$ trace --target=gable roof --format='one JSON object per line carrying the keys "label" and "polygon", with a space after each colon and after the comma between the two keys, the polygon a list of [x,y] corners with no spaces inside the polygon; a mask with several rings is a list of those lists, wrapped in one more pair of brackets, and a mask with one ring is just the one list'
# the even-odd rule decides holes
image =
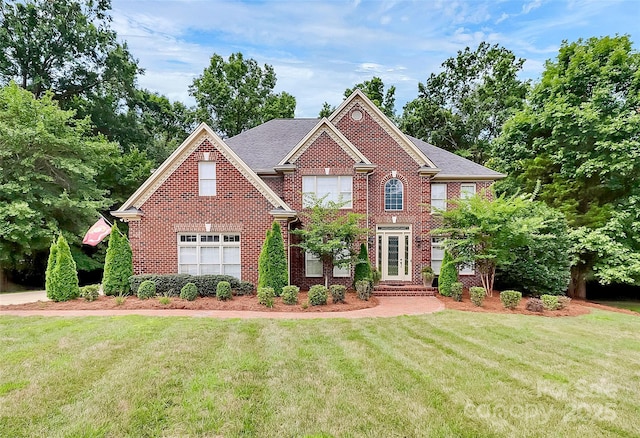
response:
{"label": "gable roof", "polygon": [[360,89],[356,89],[349,97],[345,99],[342,103],[329,117],[329,121],[334,122],[345,116],[356,104],[360,104],[361,108],[368,112],[371,117],[386,131],[388,135],[394,139],[405,152],[415,160],[418,165],[437,170],[437,166],[403,133],[400,130]]}
{"label": "gable roof", "polygon": [[205,140],[209,141],[277,210],[292,211],[287,205],[252,169],[205,123],[201,123],[193,132],[161,165],[117,211],[112,212],[113,216],[120,217],[130,216],[132,209],[139,209],[153,194]]}
{"label": "gable roof", "polygon": [[326,133],[335,142],[357,163],[371,164],[371,162],[326,118],[323,118],[278,164],[283,165],[289,163],[294,163],[301,155],[321,134]]}
{"label": "gable roof", "polygon": [[407,136],[415,146],[431,159],[440,170],[433,178],[435,180],[494,180],[506,177],[507,176],[455,154],[427,143],[422,140],[409,136]]}

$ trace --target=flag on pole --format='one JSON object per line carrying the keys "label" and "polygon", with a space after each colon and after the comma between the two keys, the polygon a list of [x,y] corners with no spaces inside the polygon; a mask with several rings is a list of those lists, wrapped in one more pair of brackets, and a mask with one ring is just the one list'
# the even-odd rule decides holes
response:
{"label": "flag on pole", "polygon": [[102,217],[88,230],[88,231],[84,237],[83,244],[95,246],[103,240],[106,236],[110,234],[111,228]]}

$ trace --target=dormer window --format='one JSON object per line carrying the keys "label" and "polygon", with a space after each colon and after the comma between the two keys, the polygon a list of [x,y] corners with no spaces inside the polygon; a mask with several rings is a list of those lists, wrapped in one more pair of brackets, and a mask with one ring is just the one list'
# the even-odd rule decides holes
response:
{"label": "dormer window", "polygon": [[385,185],[385,210],[390,211],[396,211],[403,210],[403,184],[398,178],[393,178],[388,181]]}

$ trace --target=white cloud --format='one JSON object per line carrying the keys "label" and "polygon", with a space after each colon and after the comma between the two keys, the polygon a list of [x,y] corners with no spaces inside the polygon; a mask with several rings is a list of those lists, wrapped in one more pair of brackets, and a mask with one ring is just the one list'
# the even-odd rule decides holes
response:
{"label": "white cloud", "polygon": [[542,0],[535,0],[522,6],[522,10],[523,14],[527,14],[531,12],[533,10],[539,8],[542,4]]}

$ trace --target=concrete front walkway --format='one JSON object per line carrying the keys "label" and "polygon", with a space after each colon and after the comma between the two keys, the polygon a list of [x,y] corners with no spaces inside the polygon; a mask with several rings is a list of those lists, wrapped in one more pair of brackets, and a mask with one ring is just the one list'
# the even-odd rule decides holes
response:
{"label": "concrete front walkway", "polygon": [[417,315],[433,313],[444,309],[444,305],[435,297],[378,297],[379,305],[373,308],[341,312],[278,312],[206,310],[163,309],[153,310],[148,309],[132,310],[21,310],[0,311],[0,315],[27,316],[49,316],[72,317],[137,315],[150,316],[171,316],[250,319],[257,318],[290,319],[341,318],[392,317],[406,315]]}

